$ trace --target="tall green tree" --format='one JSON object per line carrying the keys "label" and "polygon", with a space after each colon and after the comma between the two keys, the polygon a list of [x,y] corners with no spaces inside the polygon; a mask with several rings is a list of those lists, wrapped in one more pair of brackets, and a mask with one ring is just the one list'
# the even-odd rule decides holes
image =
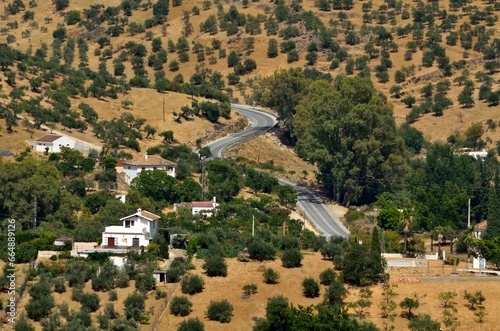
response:
{"label": "tall green tree", "polygon": [[210,162],[208,166],[208,189],[210,194],[218,198],[223,200],[227,200],[235,196],[239,193],[241,187],[241,183],[240,176],[236,168],[230,164],[222,160],[215,160]]}
{"label": "tall green tree", "polygon": [[367,79],[339,76],[334,82],[318,81],[308,85],[303,98],[298,105],[295,120],[294,133],[297,138],[296,150],[300,156],[314,162],[319,168],[324,187],[332,194],[336,201],[348,206],[353,203],[365,203],[374,201],[377,194],[397,187],[407,169],[404,141],[397,133],[391,105],[387,104],[385,98],[375,92],[372,83]]}
{"label": "tall green tree", "polygon": [[295,140],[291,134],[296,111],[296,107],[302,98],[302,94],[306,88],[308,83],[300,69],[283,70],[276,71],[273,76],[267,77],[261,80],[259,88],[255,89],[254,94],[254,98],[260,105],[271,108],[276,111],[279,117],[285,124],[288,130],[290,139]]}
{"label": "tall green tree", "polygon": [[488,202],[488,215],[487,222],[488,220],[487,229],[485,235],[485,239],[491,239],[496,237],[500,237],[500,177],[497,170],[493,179],[493,186],[490,191]]}

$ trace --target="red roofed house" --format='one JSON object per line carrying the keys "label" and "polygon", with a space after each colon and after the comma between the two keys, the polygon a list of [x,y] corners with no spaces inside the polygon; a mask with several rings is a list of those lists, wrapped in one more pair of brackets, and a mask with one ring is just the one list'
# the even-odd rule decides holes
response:
{"label": "red roofed house", "polygon": [[133,247],[147,246],[158,231],[158,224],[159,216],[139,208],[136,213],[119,219],[124,222],[122,226],[107,226],[102,234],[102,241],[101,245],[106,248]]}
{"label": "red roofed house", "polygon": [[195,215],[203,211],[206,216],[211,216],[212,213],[206,213],[206,211],[211,211],[220,205],[216,202],[216,198],[215,197],[210,201],[194,201],[190,203],[192,214]]}
{"label": "red roofed house", "polygon": [[485,220],[479,223],[474,226],[474,237],[478,239],[480,239],[483,232],[486,230],[487,226],[487,220]]}
{"label": "red roofed house", "polygon": [[153,170],[162,170],[166,172],[169,176],[175,177],[175,171],[176,163],[170,161],[162,158],[156,155],[146,155],[145,156],[131,160],[123,160],[122,164],[123,166],[123,171],[125,174],[125,179],[126,183],[130,185],[131,181],[142,171]]}

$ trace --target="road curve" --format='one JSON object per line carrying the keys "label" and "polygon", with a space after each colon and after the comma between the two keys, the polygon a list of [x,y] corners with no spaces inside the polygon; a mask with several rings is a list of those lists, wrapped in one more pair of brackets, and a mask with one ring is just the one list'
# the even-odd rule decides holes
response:
{"label": "road curve", "polygon": [[[321,199],[308,189],[296,184],[296,183],[280,180],[280,185],[290,185],[297,189],[298,193],[298,199],[297,203],[301,209],[305,211],[306,216],[312,221],[320,232],[327,238],[334,236],[349,237],[349,232],[343,225],[335,214],[323,203]],[[261,134],[272,128],[278,122],[275,116],[248,106],[242,105],[232,104],[232,108],[250,120],[251,124],[248,128],[240,132],[221,138],[210,143],[204,146],[209,147],[214,157],[223,157],[223,151],[228,147],[252,138]]]}

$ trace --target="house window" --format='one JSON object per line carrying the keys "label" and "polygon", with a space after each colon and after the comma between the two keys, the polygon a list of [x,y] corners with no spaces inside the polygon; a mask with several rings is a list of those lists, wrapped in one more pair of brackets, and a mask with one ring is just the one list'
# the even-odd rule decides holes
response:
{"label": "house window", "polygon": [[128,169],[130,169],[130,166],[128,166]]}
{"label": "house window", "polygon": [[155,229],[155,222],[152,222],[152,228]]}
{"label": "house window", "polygon": [[132,246],[135,247],[139,247],[139,238],[133,238]]}
{"label": "house window", "polygon": [[132,220],[133,221],[126,220],[125,223],[125,227],[128,228],[135,226],[134,225],[134,221]]}

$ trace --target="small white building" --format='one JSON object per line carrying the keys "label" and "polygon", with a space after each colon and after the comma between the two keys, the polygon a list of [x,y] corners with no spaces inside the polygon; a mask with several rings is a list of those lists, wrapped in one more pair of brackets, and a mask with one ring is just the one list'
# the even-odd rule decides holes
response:
{"label": "small white building", "polygon": [[156,155],[149,155],[145,154],[143,157],[137,158],[130,160],[123,160],[121,165],[125,174],[125,179],[126,183],[130,185],[131,181],[138,176],[141,171],[163,170],[170,176],[175,177],[175,173],[176,163],[162,158]]}
{"label": "small white building", "polygon": [[208,217],[212,216],[212,211],[220,205],[216,202],[216,197],[213,197],[212,201],[194,201],[190,203],[191,209],[193,215],[199,214],[201,212]]}
{"label": "small white building", "polygon": [[29,142],[33,150],[37,152],[56,153],[61,152],[61,147],[67,147],[75,149],[76,141],[66,136],[59,135],[53,134],[43,136],[35,141]]}
{"label": "small white building", "polygon": [[101,245],[106,248],[134,247],[147,246],[158,231],[158,221],[160,216],[154,214],[143,210],[139,208],[136,213],[120,219],[123,222],[123,226],[110,226],[106,227],[102,235],[102,241]]}
{"label": "small white building", "polygon": [[70,241],[72,244],[73,246],[74,238],[66,236],[62,236],[54,240],[53,244],[56,246],[64,246],[66,242]]}

